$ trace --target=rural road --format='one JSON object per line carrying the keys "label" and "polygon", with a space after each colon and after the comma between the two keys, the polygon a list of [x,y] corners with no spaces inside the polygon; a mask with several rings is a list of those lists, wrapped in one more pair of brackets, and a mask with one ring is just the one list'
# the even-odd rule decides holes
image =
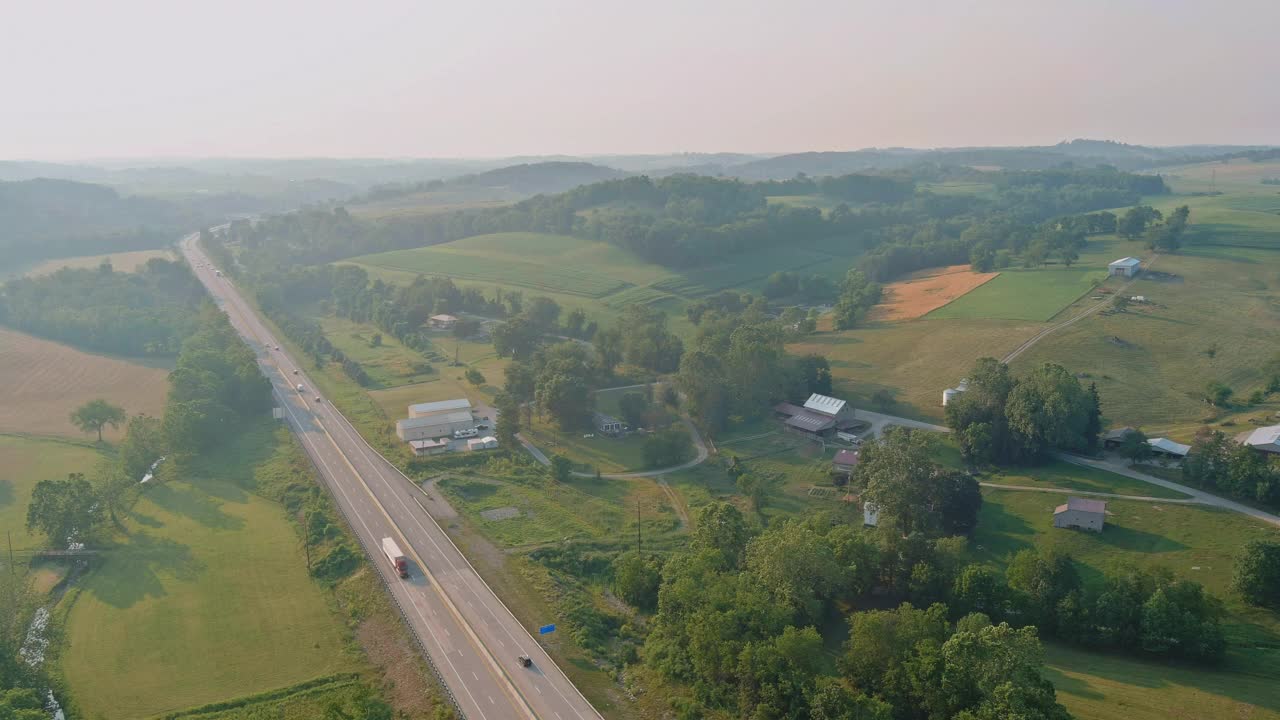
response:
{"label": "rural road", "polygon": [[1233,511],[1250,516],[1280,528],[1280,516],[1181,484],[1160,478],[1129,468],[1123,459],[1112,459],[1098,460],[1065,453],[1056,453],[1056,457],[1064,461],[1078,465],[1107,471],[1187,494],[1196,502]]}
{"label": "rural road", "polygon": [[[273,349],[280,345],[227,278],[218,276],[192,234],[179,245],[195,273],[253,351],[295,433],[411,628],[465,717],[482,720],[525,718],[544,720],[582,720],[602,718],[519,621],[497,597],[419,501],[413,483],[363,440],[347,420],[329,403],[289,354]],[[402,580],[391,571],[379,548],[383,537],[393,537],[410,558],[410,577]],[[525,669],[516,662],[519,655],[532,657],[533,665]]]}
{"label": "rural road", "polygon": [[[1075,316],[1055,325],[1045,328],[1029,339],[1021,344],[1001,359],[1001,363],[1008,364],[1032,347],[1045,337],[1061,329],[1074,324],[1079,321],[1100,311],[1113,303],[1115,297],[1126,291],[1137,278],[1135,277],[1130,279],[1109,296]],[[1154,264],[1160,255],[1154,254],[1148,262],[1144,270],[1149,270]]]}

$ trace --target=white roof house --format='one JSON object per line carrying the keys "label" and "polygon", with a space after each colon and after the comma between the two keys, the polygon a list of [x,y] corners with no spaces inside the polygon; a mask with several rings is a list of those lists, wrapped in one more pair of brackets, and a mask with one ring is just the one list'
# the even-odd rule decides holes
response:
{"label": "white roof house", "polygon": [[432,439],[453,435],[454,431],[473,428],[476,422],[470,411],[450,411],[433,415],[399,420],[396,424],[396,432],[398,437],[406,442],[415,440]]}
{"label": "white roof house", "polygon": [[1280,454],[1280,424],[1258,428],[1238,435],[1236,439],[1243,444],[1263,452]]}
{"label": "white roof house", "polygon": [[845,410],[847,405],[846,401],[824,395],[813,393],[804,404],[804,408],[810,410],[832,416],[838,415]]}
{"label": "white roof house", "polygon": [[1105,523],[1106,505],[1105,501],[1074,497],[1068,497],[1067,503],[1057,506],[1054,511],[1053,526],[1060,528],[1075,528],[1098,532],[1102,531]]}
{"label": "white roof house", "polygon": [[471,402],[465,398],[423,403],[408,406],[408,413],[410,418],[417,418],[431,415],[447,411],[452,411],[468,409],[472,407]]}
{"label": "white roof house", "polygon": [[1109,268],[1120,268],[1133,269],[1139,267],[1141,263],[1141,259],[1130,256],[1128,257],[1122,258],[1109,263]]}
{"label": "white roof house", "polygon": [[1162,437],[1148,439],[1148,444],[1152,447],[1152,451],[1180,457],[1185,457],[1191,449],[1189,445],[1181,444]]}

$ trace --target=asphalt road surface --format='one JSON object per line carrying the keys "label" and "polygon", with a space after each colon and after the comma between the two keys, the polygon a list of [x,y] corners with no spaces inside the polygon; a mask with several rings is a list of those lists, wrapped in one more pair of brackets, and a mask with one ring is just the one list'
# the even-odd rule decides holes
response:
{"label": "asphalt road surface", "polygon": [[[370,447],[309,379],[303,369],[285,352],[274,349],[280,344],[247,305],[228,277],[219,277],[193,234],[179,244],[195,273],[255,353],[285,415],[352,528],[465,716],[474,720],[533,718],[544,720],[582,720],[602,718],[488,586],[420,503],[419,490],[394,466]],[[383,537],[393,537],[410,559],[409,578],[399,579],[379,549]],[[532,658],[532,667],[522,667],[517,659],[522,654]]]}

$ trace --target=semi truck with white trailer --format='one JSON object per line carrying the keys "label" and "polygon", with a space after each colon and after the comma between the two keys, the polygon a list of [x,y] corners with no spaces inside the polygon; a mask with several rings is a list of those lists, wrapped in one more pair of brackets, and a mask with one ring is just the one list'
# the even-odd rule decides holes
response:
{"label": "semi truck with white trailer", "polygon": [[406,557],[393,539],[389,537],[382,538],[382,550],[393,568],[401,578],[408,578],[408,562]]}

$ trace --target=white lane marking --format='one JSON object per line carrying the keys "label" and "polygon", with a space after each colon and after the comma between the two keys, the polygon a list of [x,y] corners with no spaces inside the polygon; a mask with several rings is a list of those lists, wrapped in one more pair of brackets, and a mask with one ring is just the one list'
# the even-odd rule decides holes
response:
{"label": "white lane marking", "polygon": [[[408,516],[418,527],[444,559],[451,569],[460,576],[463,576],[451,557],[447,555],[418,516],[408,506],[401,495],[386,478],[382,464],[388,462],[365,442],[355,434],[345,417],[329,406],[322,409],[336,424],[338,428],[353,444],[369,466],[373,468],[379,480]],[[519,643],[508,628],[502,623],[493,611],[491,607],[482,601],[487,611],[507,635],[519,648]],[[577,717],[584,718],[583,714],[575,707],[573,702],[562,692],[556,684],[552,682],[552,687],[564,702],[571,707]],[[467,589],[479,599],[479,593],[472,587],[468,585]],[[503,605],[512,621],[519,624],[513,614]],[[439,532],[444,533],[443,529],[433,520],[433,524]],[[448,583],[449,587],[456,591],[458,587],[453,583]],[[561,670],[561,676],[568,682],[567,678]],[[552,660],[550,665],[559,669]],[[491,590],[490,595],[497,599]],[[514,680],[508,681],[514,685]]]}
{"label": "white lane marking", "polygon": [[[313,439],[307,433],[302,431],[302,426],[288,401],[281,404],[293,421],[295,427],[299,429],[298,435],[311,450],[314,457],[319,460],[328,476],[335,479],[333,484],[347,501],[350,507],[359,508],[358,504],[352,501],[342,484],[336,480],[337,476],[329,466]],[[471,692],[469,687],[463,682],[460,674],[446,654],[445,658],[451,669],[482,717],[486,717]],[[419,610],[419,615],[422,619],[424,626],[436,641],[438,645],[442,645],[439,641],[426,619]],[[372,531],[357,512],[357,516],[369,537],[376,538],[377,534]],[[342,451],[330,436],[330,440],[338,454],[342,455]],[[243,310],[237,308],[238,313],[243,314]],[[442,628],[448,633],[448,628]],[[494,702],[490,696],[490,703]],[[462,655],[460,649],[458,655]]]}
{"label": "white lane marking", "polygon": [[472,675],[473,675],[473,679],[477,682],[479,681],[479,679],[476,673],[473,670]]}
{"label": "white lane marking", "polygon": [[[373,450],[367,446],[367,443],[363,445],[358,441],[353,441],[360,455],[362,455],[365,462],[373,468],[385,487],[389,490],[402,507],[409,515],[412,520],[416,523],[430,542],[443,554],[443,552],[436,540],[422,524],[421,520],[408,508],[404,501],[403,497],[399,496],[387,481],[382,467],[378,461],[386,464],[386,460],[381,455],[377,455],[377,460],[371,459],[371,456],[366,453]],[[250,323],[248,316],[252,314],[245,310],[242,302],[236,293],[230,293],[227,299],[240,316],[251,335],[256,339],[260,341],[260,335],[269,335],[264,326],[259,323]],[[342,415],[326,405],[321,405],[318,412],[313,412],[308,404],[307,409],[319,422],[322,430],[324,426],[323,421],[325,413],[332,413],[337,419],[338,428],[351,439],[353,431],[346,419]],[[334,439],[330,435],[329,440],[333,444],[335,452],[340,456],[345,457],[346,453],[339,447]],[[341,488],[340,484],[336,480],[337,475],[330,470],[329,475],[335,478],[335,485],[339,487],[343,494],[347,499],[350,504],[350,498],[346,495],[345,488]],[[445,560],[452,569],[457,572],[457,567],[452,558],[445,555]],[[301,430],[301,425],[297,421],[290,407],[289,412],[291,417],[294,417],[295,425]],[[502,628],[509,638],[515,639],[508,628],[504,627]],[[486,606],[486,608],[495,621],[498,620],[492,609]],[[471,587],[466,588],[474,595],[479,598],[477,591]],[[561,697],[567,701],[562,692],[553,685],[553,687]],[[438,531],[443,533],[438,524],[433,523]],[[459,590],[455,584],[449,584],[455,591]],[[281,393],[282,398],[291,395],[291,393]],[[583,716],[575,708],[574,712],[580,717]],[[428,625],[427,630],[434,636],[434,633]],[[488,595],[497,599],[490,590]],[[511,617],[512,621],[518,622],[512,615]],[[447,634],[449,632],[447,628],[443,628]],[[455,553],[457,551],[456,545],[454,546]],[[358,476],[360,471],[355,471]],[[289,403],[281,403],[287,406]],[[315,443],[307,443],[311,446]],[[375,498],[375,502],[381,502]],[[512,682],[508,677],[508,683]],[[470,695],[470,691],[468,687],[468,695]],[[422,616],[420,610],[418,615]],[[509,610],[507,615],[511,616]],[[276,369],[281,370],[277,365]],[[355,507],[354,502],[351,507]],[[298,435],[303,436],[302,432]],[[395,524],[394,519],[391,523]],[[327,437],[330,434],[326,432]],[[363,526],[363,517],[361,520]],[[348,459],[349,464],[352,462]],[[459,651],[460,656],[463,654]],[[256,320],[256,316],[252,319]],[[473,574],[475,569],[472,569]],[[493,702],[490,696],[491,703]],[[423,619],[425,624],[425,617]],[[452,663],[450,663],[452,669]],[[366,530],[368,531],[367,525]]]}
{"label": "white lane marking", "polygon": [[536,685],[535,686],[534,685],[535,689],[539,694],[542,694],[541,688]]}

